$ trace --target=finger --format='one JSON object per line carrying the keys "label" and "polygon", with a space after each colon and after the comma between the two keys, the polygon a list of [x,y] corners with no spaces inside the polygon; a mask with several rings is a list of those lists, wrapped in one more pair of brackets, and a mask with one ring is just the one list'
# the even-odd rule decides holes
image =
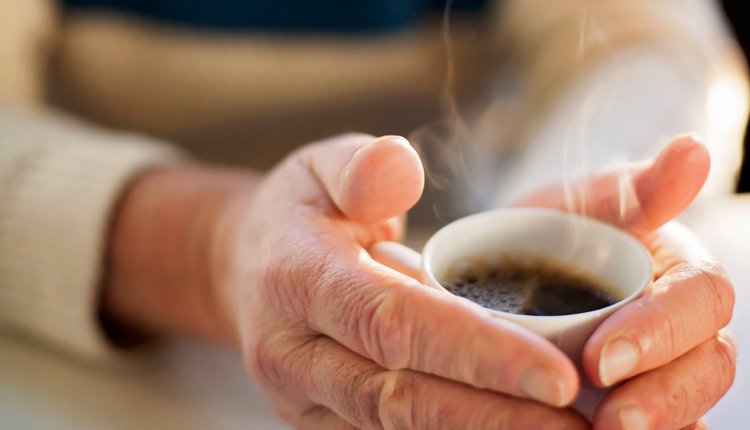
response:
{"label": "finger", "polygon": [[673,139],[655,159],[645,163],[602,173],[584,181],[573,184],[567,188],[558,185],[547,188],[533,194],[519,202],[518,206],[537,206],[571,210],[578,213],[596,218],[618,226],[640,236],[654,230],[680,213],[687,207],[697,194],[708,176],[710,165],[710,158],[707,149],[691,135],[684,135]]}
{"label": "finger", "polygon": [[399,243],[403,238],[406,226],[406,213],[374,224],[348,223],[342,223],[343,228],[352,228],[358,244],[364,248],[367,248],[378,242],[385,241],[394,241]]}
{"label": "finger", "polygon": [[351,424],[337,415],[336,413],[325,407],[321,406],[316,406],[304,412],[296,424],[296,427],[303,430],[358,430],[359,428]]}
{"label": "finger", "polygon": [[329,232],[328,242],[320,237],[307,251],[308,264],[296,257],[297,265],[287,265],[282,261],[269,265],[283,272],[271,275],[273,282],[282,283],[276,290],[287,291],[300,285],[306,286],[301,295],[309,300],[302,316],[314,330],[328,335],[347,347],[389,369],[409,368],[517,396],[528,397],[557,406],[569,404],[577,393],[578,377],[572,362],[550,342],[506,320],[491,317],[487,310],[467,300],[418,284],[415,280],[375,262],[364,251],[342,246],[346,238],[336,237],[337,232]]}
{"label": "finger", "polygon": [[298,362],[311,363],[298,377],[302,380],[311,400],[327,406],[358,428],[369,429],[395,429],[434,430],[445,429],[468,430],[474,429],[513,430],[587,429],[586,421],[571,411],[546,407],[534,402],[526,401],[472,388],[465,385],[417,372],[405,370],[387,370],[343,347],[327,337],[317,337],[299,350]]}
{"label": "finger", "polygon": [[399,136],[385,136],[377,138],[361,134],[350,134],[340,136],[311,146],[300,152],[300,160],[323,185],[327,193],[341,212],[354,221],[369,224],[386,220],[405,212],[415,204],[421,195],[424,184],[424,171],[419,157],[407,140]]}
{"label": "finger", "polygon": [[419,281],[423,278],[420,272],[420,266],[422,255],[410,248],[394,242],[380,242],[372,246],[367,249],[369,256],[379,263],[414,279]]}
{"label": "finger", "polygon": [[681,430],[708,430],[709,428],[707,424],[704,419],[701,419],[696,422],[682,428]]}
{"label": "finger", "polygon": [[598,385],[608,386],[632,376],[668,363],[711,337],[730,321],[734,304],[734,291],[723,269],[703,251],[697,240],[687,229],[675,223],[670,223],[655,234],[650,243],[657,266],[657,279],[644,292],[641,297],[625,306],[601,324],[584,347],[583,364],[589,378]]}
{"label": "finger", "polygon": [[599,407],[594,416],[594,428],[611,430],[630,429],[648,430],[653,429],[666,430],[679,429],[699,419],[723,396],[730,387],[734,379],[736,354],[734,344],[723,335],[717,335],[668,365],[651,371],[624,383],[609,395]]}

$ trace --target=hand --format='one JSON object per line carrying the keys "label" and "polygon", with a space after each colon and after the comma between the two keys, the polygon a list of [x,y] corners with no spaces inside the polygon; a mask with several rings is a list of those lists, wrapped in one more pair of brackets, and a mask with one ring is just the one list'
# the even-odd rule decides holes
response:
{"label": "hand", "polygon": [[491,318],[482,308],[440,293],[373,261],[364,249],[379,240],[398,240],[402,230],[401,215],[419,199],[423,184],[423,170],[414,150],[402,138],[347,135],[303,148],[279,166],[264,182],[249,207],[235,211],[235,223],[245,225],[230,273],[236,274],[230,286],[235,318],[240,329],[240,342],[252,377],[284,418],[299,428],[322,429],[563,429],[587,428],[582,419],[570,411],[551,408],[521,398],[531,398],[560,407],[572,401],[579,383],[572,363],[548,342],[511,324]]}
{"label": "hand", "polygon": [[638,236],[651,251],[655,266],[655,279],[640,298],[622,308],[601,324],[585,346],[583,364],[587,375],[596,385],[605,386],[621,383],[600,405],[594,417],[594,428],[607,430],[705,428],[702,424],[691,424],[704,415],[724,394],[733,382],[736,363],[735,347],[729,334],[721,329],[730,322],[734,303],[733,288],[721,266],[706,253],[689,231],[674,222],[663,225],[679,214],[693,199],[706,179],[710,165],[707,150],[690,137],[684,136],[674,140],[653,162],[601,174],[573,187],[573,192],[567,194],[558,186],[541,191],[522,201],[521,205],[542,206],[563,209],[570,207],[574,210],[619,226]]}
{"label": "hand", "polygon": [[416,153],[403,138],[346,135],[304,147],[290,156],[262,180],[199,167],[165,169],[147,174],[130,188],[115,223],[104,309],[111,320],[153,331],[178,330],[232,340],[242,352],[253,380],[284,419],[301,429],[535,429],[586,429],[589,425],[573,411],[559,408],[572,402],[578,389],[578,375],[571,361],[548,341],[507,321],[493,318],[480,306],[437,291],[372,260],[365,250],[379,240],[398,240],[403,229],[402,214],[418,200],[423,186],[423,169]]}

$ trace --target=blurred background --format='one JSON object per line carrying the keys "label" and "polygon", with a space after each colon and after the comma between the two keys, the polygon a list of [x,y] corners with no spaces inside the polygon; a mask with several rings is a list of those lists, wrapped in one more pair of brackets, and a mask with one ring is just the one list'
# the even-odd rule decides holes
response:
{"label": "blurred background", "polygon": [[[739,0],[724,0],[722,4],[728,20],[737,39],[745,54],[746,60],[750,54],[750,6],[747,2]],[[747,155],[750,151],[750,141],[746,132],[744,140],[745,155],[738,183],[738,192],[750,192],[750,163],[747,159]]]}
{"label": "blurred background", "polygon": [[[750,162],[742,160],[748,114],[747,51],[750,47],[747,0],[608,0],[454,0],[448,8],[443,0],[288,0],[272,2],[224,0],[104,0],[26,1],[0,0],[0,29],[15,29],[27,38],[1,37],[0,101],[63,113],[88,126],[148,136],[177,145],[204,161],[268,170],[298,145],[347,131],[407,135],[420,152],[429,174],[425,196],[410,215],[409,243],[416,248],[440,225],[471,212],[507,204],[536,187],[575,178],[598,169],[651,156],[675,134],[694,130],[704,138],[715,163],[708,183],[685,221],[701,234],[727,266],[739,291],[734,327],[742,344],[750,341],[750,296],[744,289],[750,274],[742,257],[750,252],[750,203],[736,192],[750,192]],[[0,337],[0,429],[271,429],[284,428],[248,382],[239,358],[230,350],[188,339],[173,339],[145,353],[136,370],[97,369],[8,336]],[[708,417],[715,429],[750,429],[744,405],[750,397],[750,367],[742,360],[735,387]]]}
{"label": "blurred background", "polygon": [[[37,98],[91,123],[154,136],[180,145],[204,160],[267,170],[298,145],[345,131],[406,135],[420,151],[428,169],[428,189],[411,220],[436,226],[467,213],[508,203],[534,188],[615,164],[649,157],[676,134],[692,130],[702,135],[712,152],[715,166],[704,195],[729,194],[736,185],[747,106],[745,62],[717,3],[705,0],[573,2],[455,0],[448,9],[443,0],[286,2],[272,7],[263,2],[201,1],[65,0],[48,20],[54,32],[38,67],[45,78]],[[740,1],[724,4],[738,21],[743,15]]]}

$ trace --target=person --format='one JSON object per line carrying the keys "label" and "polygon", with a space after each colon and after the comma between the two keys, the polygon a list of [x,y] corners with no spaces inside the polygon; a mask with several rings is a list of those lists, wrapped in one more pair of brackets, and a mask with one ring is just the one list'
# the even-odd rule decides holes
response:
{"label": "person", "polygon": [[[584,419],[568,408],[581,382],[572,363],[550,343],[511,324],[489,317],[478,305],[422,287],[419,282],[374,260],[366,250],[379,240],[398,240],[404,233],[403,215],[420,197],[425,181],[420,157],[403,137],[347,134],[311,143],[295,150],[266,174],[195,162],[168,144],[141,136],[98,129],[45,108],[44,61],[31,46],[50,47],[53,14],[45,1],[0,6],[28,11],[36,20],[9,19],[16,14],[0,14],[17,34],[2,41],[7,61],[0,112],[0,214],[0,317],[5,325],[89,357],[117,359],[118,345],[155,333],[184,333],[208,337],[233,345],[242,354],[251,378],[283,418],[298,428],[461,428],[589,428]],[[655,280],[642,297],[615,314],[599,327],[583,351],[585,374],[601,387],[619,384],[595,412],[594,428],[655,429],[702,428],[701,417],[730,388],[737,357],[730,335],[721,330],[731,318],[734,294],[726,274],[685,229],[671,221],[691,203],[709,174],[709,153],[692,135],[675,138],[653,161],[626,167],[640,206],[622,216],[616,191],[618,172],[602,172],[579,184],[589,191],[576,206],[639,237],[650,248],[656,265]],[[243,71],[247,61],[279,65],[274,72],[319,55],[338,56],[325,50],[262,55],[272,44],[247,47],[258,54],[233,69],[230,60],[193,56],[213,51],[190,45],[182,50],[183,35],[167,33],[153,40],[136,24],[100,15],[67,18],[58,51],[58,96],[68,108],[104,122],[161,135],[203,129],[233,108],[246,115],[263,104],[271,111],[299,103],[298,109],[311,109],[323,101],[363,96],[357,91],[378,80],[367,70],[373,61],[352,62],[346,72],[362,74],[363,86],[334,86],[322,100],[319,62],[310,61],[303,80],[273,94],[254,84],[252,93],[236,89],[258,76],[213,74],[222,67]],[[567,203],[559,187],[528,194],[521,204],[565,208]],[[152,76],[154,62],[167,68]]]}

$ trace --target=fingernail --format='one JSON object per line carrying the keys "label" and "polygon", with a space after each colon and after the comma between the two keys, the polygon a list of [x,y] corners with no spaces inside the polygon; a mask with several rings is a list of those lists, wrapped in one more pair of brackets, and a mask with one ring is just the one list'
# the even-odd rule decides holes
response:
{"label": "fingernail", "polygon": [[409,141],[405,138],[401,136],[393,135],[386,135],[375,138],[356,149],[351,158],[346,164],[343,170],[343,175],[344,177],[348,176],[350,170],[355,160],[370,148],[384,141],[391,141],[403,144],[403,145],[410,146]]}
{"label": "fingernail", "polygon": [[619,413],[620,425],[623,430],[649,430],[649,425],[648,419],[646,416],[639,408],[633,406],[622,408]]}
{"label": "fingernail", "polygon": [[631,341],[624,338],[618,338],[605,345],[602,352],[599,365],[599,374],[601,382],[606,386],[609,386],[621,379],[634,369],[639,359],[639,348]]}
{"label": "fingernail", "polygon": [[556,373],[541,366],[532,366],[523,371],[519,380],[519,385],[522,392],[529,397],[535,400],[555,406],[563,406],[564,402],[563,395],[563,384],[561,379]]}
{"label": "fingernail", "polygon": [[404,137],[399,135],[384,135],[377,138],[376,137],[376,141],[390,140],[391,141],[398,143],[403,144],[407,146],[411,146],[410,142]]}

